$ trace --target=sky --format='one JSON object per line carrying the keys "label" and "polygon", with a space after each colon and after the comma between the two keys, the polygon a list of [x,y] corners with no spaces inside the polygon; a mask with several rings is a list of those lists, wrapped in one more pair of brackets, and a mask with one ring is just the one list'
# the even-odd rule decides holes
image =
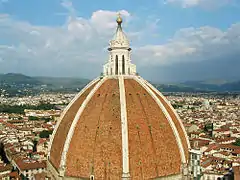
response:
{"label": "sky", "polygon": [[137,70],[141,76],[151,81],[164,82],[173,82],[216,79],[236,80],[240,78],[240,0],[234,0],[119,0],[20,0],[0,0],[0,73],[21,73],[32,76],[47,76],[93,78],[100,75],[103,65],[108,59],[107,47],[116,30],[116,16],[119,11],[123,18],[123,28],[130,41],[132,49],[132,62],[137,65]]}

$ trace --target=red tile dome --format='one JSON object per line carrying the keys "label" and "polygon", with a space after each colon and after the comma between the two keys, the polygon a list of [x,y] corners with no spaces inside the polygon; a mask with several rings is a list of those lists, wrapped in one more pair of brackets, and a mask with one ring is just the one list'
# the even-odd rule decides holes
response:
{"label": "red tile dome", "polygon": [[157,179],[163,177],[173,177],[181,179],[184,167],[188,164],[189,154],[189,144],[186,133],[181,121],[170,104],[162,94],[149,83],[140,77],[128,75],[129,76],[107,76],[94,80],[81,91],[66,108],[57,124],[51,139],[50,150],[48,160],[48,168],[53,178],[58,179],[60,177],[68,178],[88,179],[93,176],[95,180],[102,179],[106,179],[117,180],[125,177],[138,180],[143,179]]}

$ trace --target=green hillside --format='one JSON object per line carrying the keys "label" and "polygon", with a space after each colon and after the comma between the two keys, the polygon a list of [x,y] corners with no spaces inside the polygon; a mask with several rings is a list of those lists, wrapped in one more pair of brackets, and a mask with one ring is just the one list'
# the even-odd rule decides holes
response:
{"label": "green hillside", "polygon": [[[21,74],[11,73],[6,74],[0,74],[0,88],[3,87],[13,94],[16,92],[24,93],[22,90],[29,92],[33,91],[36,92],[42,91],[47,92],[74,92],[78,91],[86,85],[90,80],[81,78],[53,77],[32,77]],[[154,84],[160,91],[167,92],[240,92],[240,81],[236,81],[214,80],[207,80],[205,81],[188,81],[183,83],[167,84]]]}
{"label": "green hillside", "polygon": [[76,78],[57,77],[34,77],[36,80],[42,83],[42,85],[46,85],[50,87],[59,88],[78,88],[83,86],[87,84],[90,80],[86,79]]}
{"label": "green hillside", "polygon": [[6,83],[7,84],[24,84],[39,85],[42,83],[36,79],[32,77],[27,76],[22,74],[13,73],[9,73],[7,74],[0,74],[0,84]]}

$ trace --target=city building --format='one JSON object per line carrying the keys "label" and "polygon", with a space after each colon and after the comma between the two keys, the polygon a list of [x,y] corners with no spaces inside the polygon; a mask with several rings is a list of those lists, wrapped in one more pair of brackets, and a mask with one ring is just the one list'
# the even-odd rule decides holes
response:
{"label": "city building", "polygon": [[46,169],[46,162],[44,161],[41,162],[35,161],[31,159],[27,158],[23,159],[19,158],[20,159],[15,159],[13,162],[13,166],[19,171],[19,175],[21,175],[23,180],[25,177],[25,179],[34,180],[34,176],[37,174],[43,173]]}
{"label": "city building", "polygon": [[64,111],[60,119],[57,124],[50,141],[47,166],[49,179],[89,179],[93,180],[104,179],[109,179],[114,180],[121,179],[125,180],[134,179],[154,179],[158,180],[165,179],[179,180],[190,179],[200,179],[200,154],[198,150],[191,150],[187,134],[179,117],[167,99],[152,85],[137,74],[136,67],[131,61],[131,50],[128,39],[122,29],[122,19],[119,15],[117,19],[117,29],[114,38],[110,41],[109,54],[109,58],[103,69],[103,75],[89,83],[71,102]]}

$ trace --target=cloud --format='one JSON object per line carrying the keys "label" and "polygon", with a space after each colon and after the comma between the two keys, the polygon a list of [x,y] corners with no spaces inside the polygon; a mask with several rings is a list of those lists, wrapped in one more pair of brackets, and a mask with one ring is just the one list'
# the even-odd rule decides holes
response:
{"label": "cloud", "polygon": [[188,28],[182,29],[176,32],[172,39],[169,40],[166,44],[158,45],[148,45],[140,47],[136,49],[136,55],[138,58],[143,57],[143,64],[150,61],[152,65],[168,65],[180,62],[187,62],[206,61],[220,57],[227,57],[228,55],[240,53],[240,23],[236,23],[229,28],[225,31],[222,31],[219,29],[208,26],[197,28]]}
{"label": "cloud", "polygon": [[[99,74],[102,68],[102,65],[108,57],[105,47],[108,45],[108,41],[112,38],[116,27],[116,22],[115,20],[117,12],[109,11],[99,10],[92,13],[92,16],[88,19],[75,16],[68,16],[66,23],[61,27],[52,27],[36,26],[24,21],[17,21],[11,18],[11,16],[4,14],[0,15],[0,37],[1,41],[0,48],[0,53],[1,61],[0,72],[19,72],[31,74],[45,75],[70,76],[95,76]],[[131,17],[130,13],[125,10],[120,11],[127,23]],[[64,6],[71,7],[71,4],[64,3]]]}
{"label": "cloud", "polygon": [[61,3],[62,7],[63,7],[69,11],[73,16],[76,12],[75,8],[73,6],[72,2],[68,0],[63,0]]}
{"label": "cloud", "polygon": [[[0,72],[6,73],[11,72],[18,72],[31,75],[62,76],[74,76],[92,78],[100,74],[102,69],[102,65],[108,58],[108,54],[106,49],[109,41],[113,36],[116,26],[115,20],[117,12],[112,11],[100,10],[94,11],[89,18],[85,18],[74,15],[70,12],[76,12],[72,4],[65,1],[62,5],[68,9],[68,16],[64,25],[52,27],[48,26],[37,26],[25,21],[18,21],[6,14],[0,14]],[[161,20],[157,18],[153,18],[145,19],[139,18],[141,23],[140,27],[136,18],[129,12],[125,10],[120,10],[125,21],[124,28],[133,44],[132,58],[141,74],[150,79],[161,79],[168,80],[194,78],[203,78],[209,76],[219,77],[225,75],[231,77],[236,76],[240,78],[238,71],[234,69],[239,61],[240,53],[240,23],[234,24],[225,31],[209,26],[195,28],[191,27],[178,30],[167,43],[161,44],[151,44],[151,39],[159,38],[156,33],[158,28],[161,24]],[[234,70],[226,73],[222,73],[224,67]]]}
{"label": "cloud", "polygon": [[[90,21],[91,23],[94,27],[99,27],[96,29],[100,31],[101,32],[105,32],[101,30],[104,30],[105,28],[112,29],[116,28],[116,21],[115,23],[116,16],[116,12],[100,10],[94,12],[91,17]],[[123,10],[119,11],[124,18],[128,19],[130,17],[130,13],[129,12],[125,10]]]}
{"label": "cloud", "polygon": [[174,4],[182,6],[183,8],[187,8],[199,6],[205,8],[212,8],[221,7],[221,6],[229,4],[234,2],[234,0],[230,1],[232,0],[166,0],[165,3],[166,4]]}
{"label": "cloud", "polygon": [[168,80],[174,79],[175,80],[182,80],[216,78],[225,78],[229,79],[234,78],[240,78],[238,67],[240,66],[240,23],[234,24],[225,31],[212,27],[208,26],[197,28],[188,28],[182,29],[176,32],[172,39],[170,39],[167,43],[159,45],[148,45],[136,48],[134,55],[134,59],[140,60],[138,68],[143,71],[145,76],[149,78],[155,78],[155,80],[161,79]]}

